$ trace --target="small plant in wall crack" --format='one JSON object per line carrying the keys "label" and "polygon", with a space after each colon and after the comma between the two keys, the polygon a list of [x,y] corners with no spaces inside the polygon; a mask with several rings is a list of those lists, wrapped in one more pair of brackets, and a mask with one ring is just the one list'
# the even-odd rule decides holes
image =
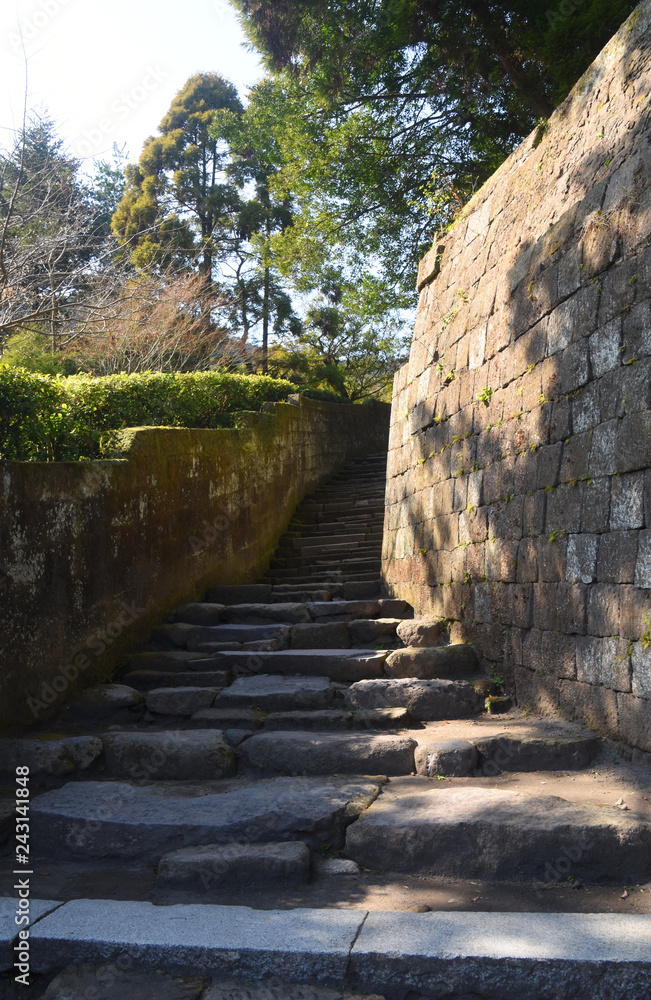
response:
{"label": "small plant in wall crack", "polygon": [[477,402],[483,403],[485,406],[489,406],[490,404],[493,393],[493,391],[490,387],[486,386],[476,394],[476,398]]}

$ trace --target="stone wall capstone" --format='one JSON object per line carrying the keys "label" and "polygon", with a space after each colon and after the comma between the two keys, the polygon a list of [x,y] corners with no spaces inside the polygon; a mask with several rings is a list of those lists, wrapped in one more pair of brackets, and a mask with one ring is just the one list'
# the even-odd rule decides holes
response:
{"label": "stone wall capstone", "polygon": [[651,5],[647,0],[637,8],[549,120],[524,141],[468,205],[452,229],[438,238],[419,270],[420,300],[409,361],[394,379],[382,575],[390,592],[410,600],[417,610],[450,619],[453,641],[473,641],[492,674],[502,674],[519,705],[584,722],[637,748],[651,749]]}

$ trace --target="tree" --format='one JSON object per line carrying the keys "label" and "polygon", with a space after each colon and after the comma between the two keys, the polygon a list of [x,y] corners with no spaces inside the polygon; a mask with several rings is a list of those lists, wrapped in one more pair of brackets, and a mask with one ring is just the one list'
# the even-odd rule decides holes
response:
{"label": "tree", "polygon": [[277,336],[286,331],[297,334],[300,323],[294,312],[291,299],[281,282],[275,262],[273,237],[285,232],[293,218],[292,193],[286,190],[278,194],[272,184],[282,165],[282,153],[273,128],[278,114],[276,89],[270,81],[263,81],[251,90],[247,109],[242,116],[226,113],[216,114],[212,129],[213,135],[223,137],[230,146],[231,158],[225,173],[243,195],[247,191],[253,197],[243,198],[233,222],[234,231],[239,241],[232,249],[236,264],[234,269],[233,300],[241,316],[244,344],[252,323],[261,322],[261,366],[263,372],[267,372],[270,330]]}
{"label": "tree", "polygon": [[87,321],[97,305],[96,279],[106,253],[106,232],[98,222],[97,212],[90,203],[87,190],[79,176],[79,162],[67,154],[52,122],[46,115],[26,118],[11,148],[0,155],[0,343],[18,329],[49,338],[52,351],[56,350],[63,335]]}
{"label": "tree", "polygon": [[379,256],[389,278],[411,285],[417,260],[436,229],[447,224],[457,208],[565,94],[635,5],[635,0],[589,0],[551,8],[524,0],[345,0],[282,0],[272,5],[263,0],[234,0],[250,40],[260,49],[286,96],[293,120],[285,128],[283,177],[295,190],[301,209],[287,254],[318,257],[320,235],[326,243],[353,246]]}
{"label": "tree", "polygon": [[302,331],[298,334],[283,338],[270,354],[270,372],[276,377],[282,377],[316,388],[326,388],[353,402],[370,397],[389,398],[393,376],[408,354],[409,339],[406,328],[384,299],[385,290],[377,279],[367,278],[366,284],[375,286],[361,289],[355,285],[348,285],[331,269],[328,283],[310,298]]}
{"label": "tree", "polygon": [[113,230],[122,246],[128,249],[132,263],[138,267],[154,264],[164,269],[170,266],[185,267],[195,262],[208,282],[212,282],[214,262],[228,247],[228,218],[239,205],[238,193],[223,175],[229,149],[221,136],[210,134],[215,111],[228,111],[238,117],[243,109],[235,88],[217,73],[200,73],[190,78],[174,99],[159,127],[159,135],[146,140],[138,165],[127,168],[125,193],[113,217]]}

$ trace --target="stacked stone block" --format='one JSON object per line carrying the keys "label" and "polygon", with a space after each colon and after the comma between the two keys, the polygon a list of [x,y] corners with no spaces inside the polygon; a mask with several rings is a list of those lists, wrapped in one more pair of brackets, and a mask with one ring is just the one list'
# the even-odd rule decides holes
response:
{"label": "stacked stone block", "polygon": [[454,640],[475,642],[485,661],[504,674],[519,703],[582,720],[634,746],[651,751],[651,231],[651,167],[649,97],[651,90],[651,3],[639,6],[548,122],[524,142],[473,199],[450,232],[438,239],[419,271],[420,300],[409,362],[397,374],[394,387],[383,561],[383,576],[391,591],[409,600],[418,612],[451,619]]}

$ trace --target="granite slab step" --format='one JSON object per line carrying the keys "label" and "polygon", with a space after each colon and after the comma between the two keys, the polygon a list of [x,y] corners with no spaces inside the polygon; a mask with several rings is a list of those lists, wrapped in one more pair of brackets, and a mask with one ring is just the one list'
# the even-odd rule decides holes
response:
{"label": "granite slab step", "polygon": [[[165,671],[173,672],[191,669],[189,665],[195,661],[199,662],[197,669],[210,669],[211,661],[201,652],[184,649],[172,649],[161,651],[147,651],[129,655],[124,658],[124,663],[128,672],[144,671]],[[228,648],[241,648],[241,644],[230,643]]]}
{"label": "granite slab step", "polygon": [[264,720],[264,731],[312,731],[316,732],[337,731],[346,731],[352,729],[353,719],[353,713],[335,709],[324,709],[311,711],[292,711],[274,712],[267,715]]}
{"label": "granite slab step", "polygon": [[502,772],[550,770],[579,770],[588,766],[601,750],[602,744],[598,737],[592,734],[572,736],[519,736],[506,732],[473,741],[478,755],[477,766],[487,775],[494,775]]}
{"label": "granite slab step", "polygon": [[602,883],[646,881],[651,874],[651,824],[639,817],[615,808],[572,803],[556,796],[534,796],[511,791],[473,787],[434,789],[402,795],[386,795],[347,833],[345,854],[362,866],[380,870],[430,876],[471,879],[557,881],[570,875],[582,881]]}
{"label": "granite slab step", "polygon": [[218,603],[196,602],[183,605],[170,614],[168,621],[171,623],[177,622],[202,626],[214,626],[222,623],[223,619],[222,615],[225,605]]}
{"label": "granite slab step", "polygon": [[[334,681],[352,682],[367,678],[384,678],[383,666],[387,653],[383,651],[354,649],[329,649],[285,650],[274,652],[259,652],[254,655],[244,652],[217,654],[214,659],[215,665],[220,665],[238,672],[288,674],[317,677],[327,677]],[[371,706],[375,707],[392,707],[390,706]]]}
{"label": "granite slab step", "polygon": [[152,689],[146,693],[146,703],[148,711],[154,714],[184,717],[190,717],[200,710],[212,707],[213,703],[220,692],[219,688],[193,686],[189,687],[168,687]]}
{"label": "granite slab step", "polygon": [[62,777],[86,770],[96,762],[102,753],[102,742],[97,736],[81,736],[52,739],[0,739],[0,774],[11,775],[12,784],[15,780],[17,766],[27,766],[31,777],[42,775]]}
{"label": "granite slab step", "polygon": [[479,665],[477,653],[473,646],[464,644],[453,644],[438,646],[408,647],[391,651],[385,663],[385,671],[388,677],[396,678],[443,679],[462,678],[477,673]]}
{"label": "granite slab step", "polygon": [[336,773],[402,775],[414,772],[414,753],[418,742],[410,737],[393,735],[357,733],[308,732],[276,731],[277,732],[254,734],[236,749],[244,768],[252,774],[267,775],[273,773],[311,775]]}
{"label": "granite slab step", "polygon": [[236,624],[251,624],[256,625],[309,622],[311,617],[305,603],[293,602],[276,602],[263,604],[244,604],[227,606],[222,613],[222,622]]}
{"label": "granite slab step", "polygon": [[417,680],[407,679],[362,680],[354,683],[345,694],[344,701],[349,709],[406,708],[415,720],[426,721],[469,717],[481,713],[483,705],[481,696],[469,682],[448,680]]}
{"label": "granite slab step", "polygon": [[[73,962],[57,976],[43,1000],[86,1000],[103,984],[97,1000],[244,1000],[426,1000],[435,997],[450,1000],[539,1000],[554,997],[578,1000],[642,1000],[648,995],[651,942],[651,914],[463,912],[420,913],[340,908],[272,911],[213,904],[157,906],[147,902],[79,899],[63,904],[34,900],[34,914],[42,918],[29,930],[34,944],[34,971],[52,973]],[[116,976],[119,961],[135,954],[132,967]],[[213,985],[197,982],[197,969],[205,970]]]}
{"label": "granite slab step", "polygon": [[221,731],[179,731],[169,730],[164,732],[129,732],[106,734],[102,737],[104,749],[104,761],[107,773],[114,777],[143,781],[215,780],[233,777],[237,769],[237,756],[226,741]]}
{"label": "granite slab step", "polygon": [[148,784],[124,782],[73,782],[33,798],[31,806],[31,844],[35,856],[86,858],[116,857],[149,860],[155,864],[164,853],[186,847],[217,843],[301,840],[314,850],[329,842],[336,850],[342,846],[346,827],[376,799],[381,786],[381,779],[328,776],[320,777],[279,777],[271,779],[188,782],[161,781]]}
{"label": "granite slab step", "polygon": [[229,688],[224,688],[214,701],[214,706],[201,706],[219,708],[250,708],[255,707],[266,712],[325,709],[331,705],[335,698],[335,690],[329,678],[315,676],[311,677],[262,674],[256,676],[237,678]]}
{"label": "granite slab step", "polygon": [[364,532],[343,532],[340,530],[323,537],[323,533],[316,535],[304,535],[293,539],[293,548],[301,550],[308,546],[309,548],[322,546],[324,543],[330,546],[337,545],[347,545],[358,542],[364,542],[366,537]]}
{"label": "granite slab step", "polygon": [[[179,671],[175,673],[151,670],[140,670],[124,675],[121,681],[137,690],[144,692],[163,687],[199,687],[222,688],[231,683],[231,674],[229,670],[195,671]],[[205,662],[201,660],[196,662]]]}
{"label": "granite slab step", "polygon": [[260,625],[246,624],[225,624],[213,626],[199,626],[182,623],[174,623],[161,626],[152,630],[152,642],[164,648],[185,648],[196,651],[198,645],[207,643],[222,642],[248,643],[253,641],[278,640],[285,645],[289,635],[289,626],[277,624]]}
{"label": "granite slab step", "polygon": [[253,844],[205,845],[186,848],[164,855],[158,864],[157,881],[165,885],[192,886],[201,891],[206,892],[227,886],[302,886],[309,881],[311,856],[307,844],[298,842],[274,842]]}
{"label": "granite slab step", "polygon": [[227,585],[211,588],[207,591],[206,598],[207,602],[220,603],[226,605],[245,603],[267,603],[271,597],[272,587],[267,583],[255,583],[253,584]]}

